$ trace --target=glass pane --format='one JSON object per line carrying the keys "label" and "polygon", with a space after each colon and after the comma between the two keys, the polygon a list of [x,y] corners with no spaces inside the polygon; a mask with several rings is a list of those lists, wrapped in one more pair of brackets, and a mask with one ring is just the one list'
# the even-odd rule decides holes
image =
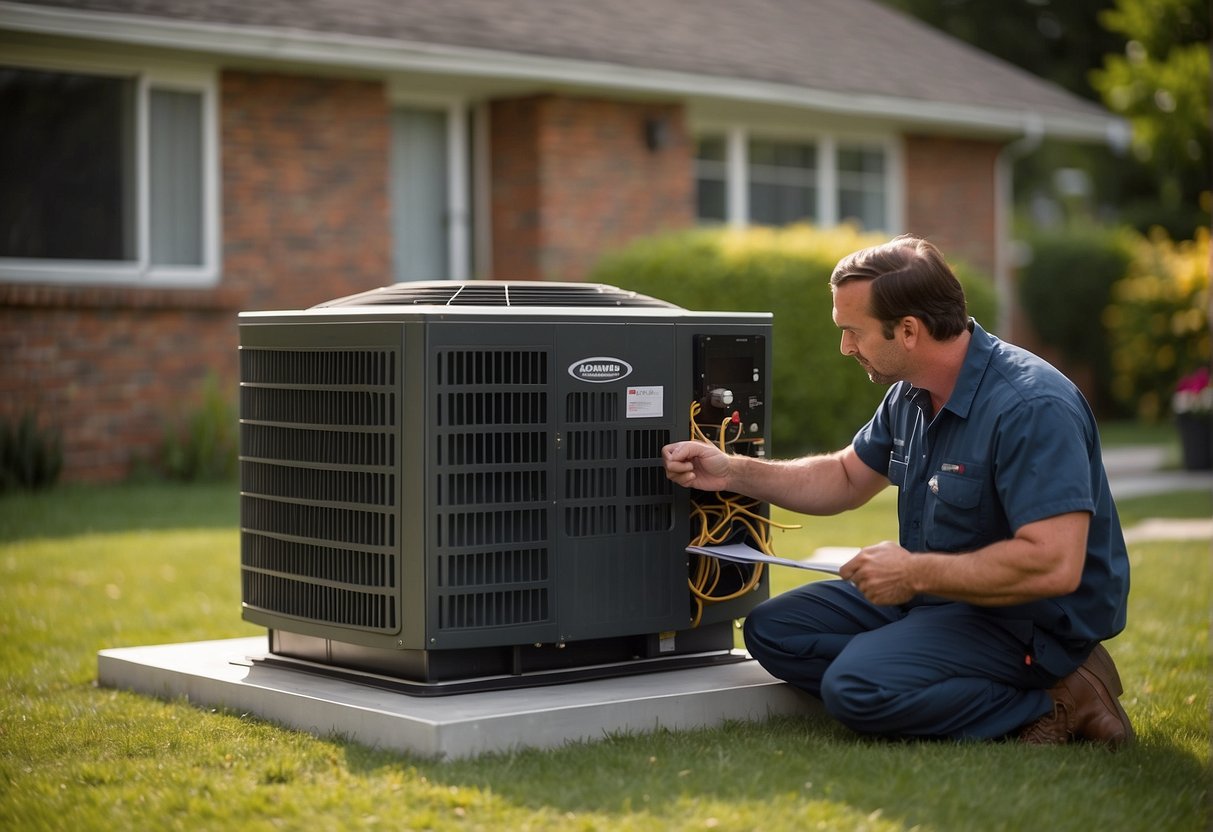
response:
{"label": "glass pane", "polygon": [[700,221],[709,223],[726,221],[726,190],[724,182],[700,178],[696,181],[697,217]]}
{"label": "glass pane", "polygon": [[793,168],[808,171],[816,171],[816,146],[811,143],[778,142],[765,140],[752,140],[749,146],[749,161],[751,165],[775,166]]}
{"label": "glass pane", "polygon": [[783,225],[799,221],[812,222],[816,216],[816,188],[751,182],[749,189],[751,223],[763,225]]}
{"label": "glass pane", "polygon": [[840,147],[838,151],[838,165],[840,171],[879,174],[884,174],[884,152],[878,149],[854,147],[848,148]]}
{"label": "glass pane", "polygon": [[863,230],[883,230],[886,226],[884,214],[885,208],[884,194],[882,192],[839,189],[839,219],[844,222],[848,221],[857,222]]}
{"label": "glass pane", "polygon": [[726,158],[726,143],[724,137],[712,136],[698,138],[696,145],[696,160],[724,162]]}
{"label": "glass pane", "polygon": [[750,205],[750,221],[755,224],[782,225],[802,221],[812,221],[816,216],[817,150],[815,144],[803,142],[781,142],[766,140],[754,140],[750,142],[747,174]]}
{"label": "glass pane", "polygon": [[701,222],[712,224],[725,221],[727,217],[727,166],[726,162],[727,148],[725,138],[718,136],[702,136],[696,140],[696,160],[695,164],[697,219]]}
{"label": "glass pane", "polygon": [[391,198],[395,280],[448,280],[448,198],[447,115],[443,111],[400,108],[392,112]]}
{"label": "glass pane", "polygon": [[0,67],[0,178],[4,193],[0,203],[0,257],[122,261],[135,259],[134,81],[126,79]]}
{"label": "glass pane", "polygon": [[202,171],[202,96],[198,93],[152,90],[150,97],[149,123],[150,139],[150,231],[151,263],[158,265],[202,265],[203,176]]}
{"label": "glass pane", "polygon": [[838,184],[839,220],[857,222],[865,230],[884,230],[887,224],[886,213],[885,152],[879,148],[852,146],[838,148]]}

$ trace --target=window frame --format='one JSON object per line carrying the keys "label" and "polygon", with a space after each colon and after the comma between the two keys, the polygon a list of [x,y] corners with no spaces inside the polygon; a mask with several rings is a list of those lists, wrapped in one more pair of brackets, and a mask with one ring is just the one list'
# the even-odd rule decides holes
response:
{"label": "window frame", "polygon": [[[739,124],[704,123],[696,126],[694,132],[696,139],[719,138],[724,140],[725,150],[724,171],[726,224],[740,229],[753,225],[749,203],[749,148],[752,140],[813,144],[817,154],[816,182],[817,200],[815,225],[824,228],[836,227],[840,221],[840,190],[838,156],[840,148],[880,149],[884,156],[885,229],[864,229],[894,235],[902,232],[904,224],[904,153],[901,137],[895,134],[845,130],[810,130],[772,126],[757,127]],[[716,225],[719,221],[696,218],[701,225]],[[696,170],[696,188],[700,178]]]}
{"label": "window frame", "polygon": [[[135,161],[134,260],[82,260],[0,257],[0,281],[60,285],[194,289],[214,287],[219,281],[221,256],[217,73],[213,67],[181,63],[133,61],[128,59],[17,47],[7,49],[2,63],[20,69],[131,79],[135,87],[134,157]],[[159,265],[151,263],[150,101],[152,90],[199,94],[201,109],[201,263],[197,265]]]}

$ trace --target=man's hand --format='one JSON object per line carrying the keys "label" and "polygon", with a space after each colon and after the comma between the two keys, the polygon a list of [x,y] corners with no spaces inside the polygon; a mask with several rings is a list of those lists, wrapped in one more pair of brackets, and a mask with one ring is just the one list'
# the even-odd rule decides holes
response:
{"label": "man's hand", "polygon": [[841,567],[840,577],[851,581],[870,602],[880,605],[895,605],[907,602],[917,594],[911,580],[910,570],[912,554],[894,542],[884,541],[864,548],[853,558]]}
{"label": "man's hand", "polygon": [[707,491],[719,491],[727,489],[730,464],[729,456],[715,446],[705,442],[695,441],[682,441],[663,447],[662,456],[667,478],[680,485]]}

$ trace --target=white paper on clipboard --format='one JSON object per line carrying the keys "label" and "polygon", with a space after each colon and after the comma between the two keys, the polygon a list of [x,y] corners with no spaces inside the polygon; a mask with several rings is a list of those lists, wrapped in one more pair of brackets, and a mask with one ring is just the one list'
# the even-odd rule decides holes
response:
{"label": "white paper on clipboard", "polygon": [[790,558],[768,555],[743,544],[732,544],[720,546],[688,546],[685,550],[691,553],[737,562],[764,563],[823,572],[838,576],[841,566],[850,560],[858,552],[858,548],[832,547],[817,550],[810,557],[798,560]]}

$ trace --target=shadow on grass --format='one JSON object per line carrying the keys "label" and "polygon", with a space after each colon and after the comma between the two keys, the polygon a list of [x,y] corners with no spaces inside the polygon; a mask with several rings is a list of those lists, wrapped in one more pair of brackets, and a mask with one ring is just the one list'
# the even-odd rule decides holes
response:
{"label": "shadow on grass", "polygon": [[160,482],[127,483],[104,487],[91,485],[61,485],[46,491],[30,492],[13,492],[0,496],[0,543],[33,537],[54,538],[75,536],[80,534],[180,528],[235,528],[239,522],[239,484],[234,480],[202,483]]}
{"label": "shadow on grass", "polygon": [[700,827],[710,815],[719,815],[720,828],[752,828],[751,823],[805,821],[866,828],[877,817],[886,828],[975,829],[1204,828],[1206,772],[1199,760],[1179,746],[1153,736],[1115,755],[1089,744],[1052,748],[1025,747],[1015,743],[889,742],[856,736],[824,716],[777,717],[765,723],[729,723],[719,729],[608,737],[596,743],[577,743],[555,751],[528,750],[449,762],[403,757],[345,743],[349,771],[372,775],[393,769],[407,770],[437,786],[474,789],[533,811],[549,811],[570,817],[590,815],[610,826],[638,812],[674,828]]}

